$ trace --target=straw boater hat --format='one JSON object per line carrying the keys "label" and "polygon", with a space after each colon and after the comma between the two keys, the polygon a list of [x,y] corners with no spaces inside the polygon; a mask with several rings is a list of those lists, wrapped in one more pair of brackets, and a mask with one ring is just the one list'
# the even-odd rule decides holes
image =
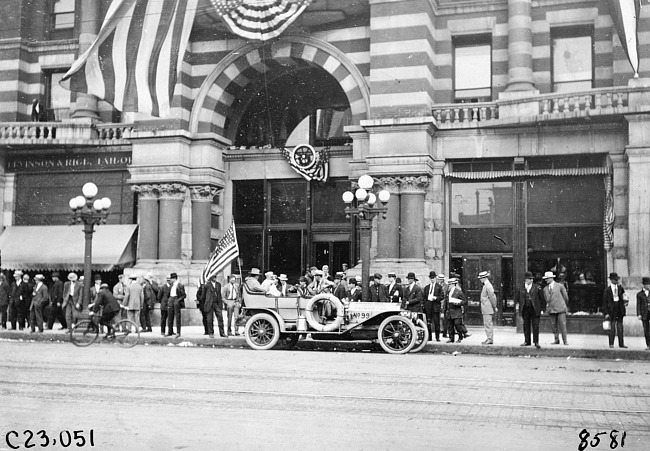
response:
{"label": "straw boater hat", "polygon": [[23,272],[21,270],[18,270],[14,271],[14,276],[18,275],[21,276],[23,275]]}
{"label": "straw boater hat", "polygon": [[35,280],[38,280],[43,281],[45,279],[44,275],[40,274],[36,274],[34,277]]}
{"label": "straw boater hat", "polygon": [[445,276],[445,275],[441,273],[442,274],[438,274],[437,278],[440,280],[443,280],[444,282]]}
{"label": "straw boater hat", "polygon": [[448,283],[451,284],[456,284],[458,283],[458,279],[454,277],[450,277],[448,280]]}
{"label": "straw boater hat", "polygon": [[67,278],[69,281],[73,281],[73,282],[77,280],[78,278],[77,274],[72,272],[68,274]]}
{"label": "straw boater hat", "polygon": [[271,271],[269,271],[264,274],[267,278],[270,277],[274,276],[274,273]]}
{"label": "straw boater hat", "polygon": [[551,271],[547,271],[543,274],[545,275],[541,278],[545,279],[543,280],[551,278],[554,279],[555,277],[554,273]]}
{"label": "straw boater hat", "polygon": [[280,274],[279,279],[281,281],[287,281],[288,279],[286,275],[287,274]]}
{"label": "straw boater hat", "polygon": [[260,274],[260,270],[257,268],[252,268],[249,274],[252,275],[259,276]]}
{"label": "straw boater hat", "polygon": [[396,273],[394,272],[390,272],[386,275],[389,277],[394,277],[394,278],[396,277]]}
{"label": "straw boater hat", "polygon": [[483,271],[479,273],[478,278],[480,279],[484,278],[488,278],[489,274],[489,272],[487,271]]}

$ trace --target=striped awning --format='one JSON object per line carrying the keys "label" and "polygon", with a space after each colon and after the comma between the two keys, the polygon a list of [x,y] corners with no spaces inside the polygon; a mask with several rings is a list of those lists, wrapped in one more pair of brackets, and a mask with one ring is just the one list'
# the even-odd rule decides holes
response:
{"label": "striped awning", "polygon": [[579,176],[600,175],[609,174],[611,171],[610,167],[605,166],[601,167],[567,168],[531,169],[494,171],[468,172],[455,172],[445,169],[444,176],[450,178],[473,180],[483,180],[492,179],[515,178],[536,177],[545,176]]}

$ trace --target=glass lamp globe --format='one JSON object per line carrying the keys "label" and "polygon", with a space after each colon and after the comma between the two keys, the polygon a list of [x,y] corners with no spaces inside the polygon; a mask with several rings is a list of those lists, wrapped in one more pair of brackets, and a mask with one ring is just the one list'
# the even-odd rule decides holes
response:
{"label": "glass lamp globe", "polygon": [[83,195],[87,198],[90,199],[94,198],[97,194],[98,190],[97,186],[93,183],[91,182],[87,182],[82,188]]}
{"label": "glass lamp globe", "polygon": [[69,206],[71,210],[76,210],[77,208],[77,202],[76,198],[71,198],[69,202]]}
{"label": "glass lamp globe", "polygon": [[387,203],[390,197],[390,192],[386,190],[381,190],[378,194],[379,200],[383,203]]}
{"label": "glass lamp globe", "polygon": [[369,193],[367,203],[370,205],[374,205],[377,199],[374,193]]}
{"label": "glass lamp globe", "polygon": [[96,199],[93,204],[93,208],[97,211],[101,211],[102,209],[102,200],[100,199]]}
{"label": "glass lamp globe", "polygon": [[108,210],[111,206],[112,205],[111,200],[107,197],[105,197],[101,199],[102,207],[104,210]]}
{"label": "glass lamp globe", "polygon": [[372,177],[368,175],[363,175],[359,178],[358,183],[360,188],[367,190],[371,189],[374,183]]}
{"label": "glass lamp globe", "polygon": [[360,188],[355,191],[355,196],[359,201],[363,201],[365,200],[367,196],[367,192],[365,189],[361,188]]}
{"label": "glass lamp globe", "polygon": [[86,203],[86,200],[83,195],[82,197],[81,195],[75,198],[76,204],[76,208],[80,209],[83,208]]}
{"label": "glass lamp globe", "polygon": [[354,195],[352,192],[348,191],[347,191],[343,193],[342,198],[345,203],[351,203],[354,199]]}

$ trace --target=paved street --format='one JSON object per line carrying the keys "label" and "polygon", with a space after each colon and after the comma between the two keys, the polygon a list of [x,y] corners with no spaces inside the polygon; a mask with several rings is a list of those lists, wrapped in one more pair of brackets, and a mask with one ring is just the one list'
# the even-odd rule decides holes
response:
{"label": "paved street", "polygon": [[66,438],[64,431],[82,430],[87,439],[92,428],[95,449],[171,450],[175,449],[270,450],[385,450],[462,450],[576,450],[580,442],[579,434],[585,427],[591,435],[606,431],[596,449],[610,449],[610,430],[626,431],[624,450],[647,450],[650,443],[650,363],[643,361],[590,360],[569,358],[413,354],[398,356],[372,352],[300,351],[254,351],[237,347],[227,348],[141,346],[128,350],[105,344],[79,349],[67,343],[22,343],[2,340],[0,348],[0,450],[11,449],[9,445],[25,447],[25,430],[32,430],[36,447],[45,443],[36,433],[42,429],[58,443],[46,449],[61,449],[60,440]]}

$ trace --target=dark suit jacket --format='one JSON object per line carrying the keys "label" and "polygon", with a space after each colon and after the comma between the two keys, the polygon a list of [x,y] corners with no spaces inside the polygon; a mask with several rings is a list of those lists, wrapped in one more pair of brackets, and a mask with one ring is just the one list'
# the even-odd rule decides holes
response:
{"label": "dark suit jacket", "polygon": [[646,296],[643,290],[642,290],[637,293],[637,316],[641,316],[643,321],[650,320],[650,298],[646,297]]}
{"label": "dark suit jacket", "polygon": [[362,291],[360,288],[356,290],[354,294],[351,294],[351,291],[348,291],[347,295],[350,302],[361,302],[362,300]]}
{"label": "dark suit jacket", "polygon": [[171,288],[171,284],[165,283],[161,288],[158,293],[158,301],[161,305],[161,309],[164,310],[168,308],[168,302]]}
{"label": "dark suit jacket", "polygon": [[[530,290],[530,296],[532,305],[536,316],[540,316],[541,312],[542,311],[546,310],[546,301],[542,292],[541,288],[537,283],[533,283]],[[520,317],[523,313],[523,309],[525,305],[527,292],[525,287],[521,287],[516,290],[514,299],[515,301],[515,305],[519,305],[519,311]]]}
{"label": "dark suit jacket", "polygon": [[[82,301],[82,297],[83,285],[78,279],[75,283],[73,298],[73,307],[77,308],[76,307],[77,303],[81,305]],[[66,306],[68,302],[70,290],[70,286],[71,282],[67,281],[64,285],[63,294],[63,302],[62,307]]]}
{"label": "dark suit jacket", "polygon": [[[447,297],[445,304],[445,310],[448,314],[450,319],[459,319],[463,317],[463,308],[467,305],[467,301],[466,297],[462,291],[458,286],[450,287],[446,295]],[[462,300],[461,304],[454,304],[448,301],[450,297]]]}
{"label": "dark suit jacket", "polygon": [[57,280],[57,281],[53,283],[50,289],[50,299],[53,304],[61,304],[63,301],[63,293],[64,285],[61,280]]}
{"label": "dark suit jacket", "polygon": [[603,303],[602,310],[605,315],[609,315],[613,318],[622,317],[626,315],[626,309],[625,302],[622,297],[624,292],[623,286],[617,285],[618,290],[619,302],[614,302],[614,297],[612,291],[611,286],[608,286],[605,290],[603,294]]}
{"label": "dark suit jacket", "polygon": [[403,289],[404,293],[402,307],[410,311],[421,312],[423,311],[423,292],[421,287],[416,283],[411,290],[410,285],[405,285]]}
{"label": "dark suit jacket", "polygon": [[11,287],[11,291],[10,302],[16,305],[21,302],[20,298],[22,297],[22,302],[25,303],[28,299],[31,303],[31,287],[27,283],[23,282],[19,285],[14,281]]}
{"label": "dark suit jacket", "polygon": [[213,305],[217,312],[220,312],[223,308],[223,304],[221,290],[221,286],[219,282],[215,282],[214,288],[212,283],[208,281],[203,285],[202,290],[202,296],[203,300],[202,305],[204,312],[209,312],[213,309]]}
{"label": "dark suit jacket", "polygon": [[[429,284],[424,288],[423,293],[423,299],[426,306],[430,301],[432,304],[433,312],[441,312],[441,303],[443,295],[443,290],[441,285],[437,283],[433,284]],[[432,301],[428,300],[430,292],[433,286],[433,296],[436,298]]]}
{"label": "dark suit jacket", "polygon": [[333,293],[336,298],[341,299],[347,298],[347,293],[344,286],[341,284],[339,284],[335,289]]}
{"label": "dark suit jacket", "polygon": [[48,304],[50,299],[49,294],[47,286],[43,282],[37,290],[34,286],[33,296],[30,305],[30,310],[34,310],[43,307],[47,302]]}
{"label": "dark suit jacket", "polygon": [[388,285],[386,286],[389,300],[389,302],[396,303],[401,303],[404,295],[404,291],[402,285],[396,282],[395,282],[392,288]]}
{"label": "dark suit jacket", "polygon": [[371,302],[389,302],[389,298],[387,288],[384,284],[380,284],[376,285],[372,283],[369,287],[370,294],[369,298]]}
{"label": "dark suit jacket", "polygon": [[8,307],[10,299],[11,293],[11,288],[8,283],[5,281],[1,283],[0,284],[0,309],[4,309]]}

